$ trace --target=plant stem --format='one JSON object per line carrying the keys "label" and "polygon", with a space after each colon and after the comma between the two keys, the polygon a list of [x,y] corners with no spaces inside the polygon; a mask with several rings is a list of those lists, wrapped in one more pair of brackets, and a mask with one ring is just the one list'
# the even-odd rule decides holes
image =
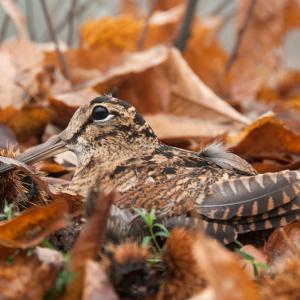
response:
{"label": "plant stem", "polygon": [[138,41],[137,48],[139,51],[143,50],[145,42],[149,28],[149,22],[158,1],[159,0],[151,0],[151,3],[149,11],[147,16],[144,22],[144,25]]}
{"label": "plant stem", "polygon": [[77,5],[77,0],[71,0],[71,3],[69,15],[69,26],[68,37],[67,42],[68,40],[68,45],[70,45],[70,47],[73,43],[74,25],[75,25],[75,12]]}
{"label": "plant stem", "polygon": [[194,16],[198,0],[188,0],[186,10],[181,29],[175,41],[175,46],[182,52],[184,52],[188,38],[190,37],[190,30]]}
{"label": "plant stem", "polygon": [[45,0],[40,0],[41,2],[43,12],[46,19],[46,21],[50,36],[55,45],[56,51],[61,68],[63,74],[66,79],[68,79],[70,78],[69,73],[64,55],[61,50],[60,51],[59,45],[52,22],[47,6]]}
{"label": "plant stem", "polygon": [[234,48],[229,58],[225,68],[225,72],[228,73],[236,60],[238,56],[238,53],[242,40],[247,29],[254,11],[255,6],[257,1],[255,0],[251,0],[251,1],[248,8],[246,16],[243,23],[241,25],[237,34],[237,37],[236,42],[234,46]]}

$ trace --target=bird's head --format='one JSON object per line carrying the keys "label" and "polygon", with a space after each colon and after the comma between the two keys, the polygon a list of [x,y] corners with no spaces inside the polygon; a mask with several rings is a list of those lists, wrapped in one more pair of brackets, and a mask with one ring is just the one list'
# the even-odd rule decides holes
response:
{"label": "bird's head", "polygon": [[159,142],[154,132],[141,115],[137,112],[135,108],[126,102],[110,96],[102,96],[94,99],[88,104],[84,105],[77,109],[70,121],[66,129],[56,136],[44,143],[26,151],[17,158],[26,163],[32,163],[67,150],[74,152],[79,160],[80,165],[86,164],[91,158],[98,158],[100,163],[118,161],[139,155],[143,152],[152,151],[159,143]]}

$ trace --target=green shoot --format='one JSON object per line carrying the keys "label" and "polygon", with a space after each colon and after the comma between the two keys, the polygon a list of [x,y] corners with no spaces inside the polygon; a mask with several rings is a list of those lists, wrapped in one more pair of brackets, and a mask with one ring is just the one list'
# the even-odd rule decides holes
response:
{"label": "green shoot", "polygon": [[252,266],[255,277],[258,277],[259,275],[260,270],[268,271],[269,267],[266,263],[256,261],[254,257],[245,251],[240,249],[243,245],[240,242],[236,241],[240,248],[236,248],[235,251],[237,253],[246,261],[250,263]]}
{"label": "green shoot", "polygon": [[12,265],[14,262],[14,258],[18,255],[20,251],[18,250],[17,249],[14,253],[7,257],[6,262],[8,265]]}
{"label": "green shoot", "polygon": [[55,248],[53,244],[52,246],[52,244],[46,237],[41,244],[42,247],[47,248],[54,250]]}
{"label": "green shoot", "polygon": [[[145,236],[142,242],[142,245],[148,245],[152,240],[152,242],[154,246],[157,251],[160,251],[161,249],[157,240],[157,237],[163,237],[168,238],[169,236],[169,232],[166,227],[162,224],[158,223],[155,223],[156,218],[154,210],[149,211],[151,212],[146,212],[142,209],[136,208],[134,208],[135,213],[140,216],[145,223],[149,232],[150,236]],[[155,232],[155,228],[161,229],[159,231]]]}
{"label": "green shoot", "polygon": [[44,298],[44,300],[52,300],[56,299],[61,295],[63,294],[66,289],[66,288],[70,282],[74,279],[75,275],[71,268],[70,259],[70,255],[65,253],[64,257],[65,263],[65,267],[58,273],[54,287],[50,289],[47,293]]}
{"label": "green shoot", "polygon": [[14,216],[13,207],[13,203],[9,204],[5,201],[5,205],[4,207],[3,212],[4,213],[0,214],[0,220],[11,220]]}

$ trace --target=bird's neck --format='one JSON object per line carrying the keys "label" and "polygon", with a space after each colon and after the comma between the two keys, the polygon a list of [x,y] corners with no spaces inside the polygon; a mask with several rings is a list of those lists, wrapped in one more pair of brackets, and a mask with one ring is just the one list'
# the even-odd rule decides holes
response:
{"label": "bird's neck", "polygon": [[107,192],[115,188],[115,182],[108,176],[113,173],[116,168],[121,165],[126,166],[127,161],[138,159],[151,154],[162,144],[157,140],[147,143],[143,143],[128,145],[123,145],[118,142],[118,147],[114,146],[114,150],[107,147],[100,152],[92,153],[88,156],[87,155],[81,160],[79,156],[79,165],[75,172],[75,173],[69,186],[65,192],[86,197],[90,189],[100,180],[101,188]]}

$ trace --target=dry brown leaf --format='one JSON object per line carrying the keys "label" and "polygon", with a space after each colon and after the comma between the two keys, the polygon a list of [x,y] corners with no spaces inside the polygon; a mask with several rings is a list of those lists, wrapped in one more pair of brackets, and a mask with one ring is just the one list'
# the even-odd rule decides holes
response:
{"label": "dry brown leaf", "polygon": [[[123,76],[140,73],[152,67],[159,65],[167,59],[167,48],[163,46],[157,46],[145,51],[132,53],[130,54],[125,54],[121,56],[117,65],[111,64],[110,69],[105,72],[100,72],[90,80],[83,83],[83,86],[95,87],[99,91],[103,91],[106,85],[106,90],[111,87],[117,82],[121,80]],[[108,81],[114,81],[111,83]]]}
{"label": "dry brown leaf", "polygon": [[52,110],[44,107],[39,107],[32,106],[28,107],[24,107],[22,110],[18,111],[8,119],[5,123],[15,134],[19,142],[26,142],[32,137],[39,137],[43,134],[45,126],[53,120],[54,114]]}
{"label": "dry brown leaf", "polygon": [[122,99],[127,99],[131,104],[137,108],[140,113],[144,114],[149,113],[147,114],[162,112],[167,112],[169,109],[170,96],[171,96],[170,84],[163,71],[161,67],[157,66],[149,69],[138,74],[132,74],[128,79],[121,83],[118,87],[118,96]]}
{"label": "dry brown leaf", "polygon": [[[83,48],[97,49],[100,50],[109,49],[114,53],[126,50],[131,51],[136,51],[139,38],[144,26],[144,18],[135,19],[132,17],[123,15],[114,18],[110,17],[105,17],[98,20],[90,21],[86,22],[81,28],[81,41]],[[145,43],[146,48],[163,43],[170,42],[176,32],[184,10],[181,8],[176,10],[172,9],[164,13],[158,12],[153,14],[149,21],[149,28]]]}
{"label": "dry brown leaf", "polygon": [[300,279],[300,257],[299,253],[286,258],[277,265],[276,268],[272,268],[272,271],[263,275],[259,280],[257,284],[261,298],[261,300],[298,300],[300,297],[300,287],[299,283]]}
{"label": "dry brown leaf", "polygon": [[0,107],[5,108],[9,106],[20,108],[29,98],[31,96],[38,93],[38,88],[36,78],[41,69],[43,60],[43,56],[42,52],[36,44],[34,44],[27,40],[19,40],[13,39],[1,44],[0,53],[0,87],[1,91],[0,98]]}
{"label": "dry brown leaf", "polygon": [[75,300],[82,294],[83,286],[84,273],[86,262],[91,259],[95,259],[103,241],[106,229],[106,223],[110,206],[114,196],[114,194],[104,195],[99,196],[99,191],[91,191],[89,197],[87,205],[92,205],[92,214],[82,230],[73,248],[71,257],[72,269],[78,274],[68,287],[63,299],[66,300]]}
{"label": "dry brown leaf", "polygon": [[209,119],[220,117],[230,120],[239,122],[243,124],[248,124],[249,120],[220,98],[201,81],[191,69],[185,61],[180,53],[176,48],[171,48],[168,59],[165,65],[165,70],[170,83],[171,83],[172,93],[175,99],[171,104],[170,112],[175,113],[180,112],[185,115],[190,113],[195,116],[198,112],[198,117]]}
{"label": "dry brown leaf", "polygon": [[224,248],[216,241],[209,238],[206,238],[200,241],[196,241],[193,250],[194,255],[198,258],[198,262],[201,266],[209,285],[211,285],[214,291],[215,297],[212,299],[225,300],[241,300],[239,299],[248,300],[260,299],[253,283],[248,276],[243,270],[235,255]]}
{"label": "dry brown leaf", "polygon": [[100,95],[96,91],[91,88],[84,88],[77,91],[73,91],[62,94],[49,95],[49,102],[55,114],[53,117],[53,122],[63,128],[64,128],[68,125],[69,121],[78,107],[89,102],[92,99]]}
{"label": "dry brown leaf", "polygon": [[58,272],[61,265],[56,263],[50,263],[36,256],[35,254],[30,256],[23,252],[13,258],[12,264],[2,263],[0,267],[0,298],[8,300],[22,299],[31,300],[42,300],[47,290],[54,284],[57,272]]}
{"label": "dry brown leaf", "polygon": [[268,261],[273,265],[280,263],[285,259],[294,255],[295,254],[300,253],[300,222],[296,221],[284,227],[276,229],[271,235],[268,241],[265,246],[265,252],[268,257]]}
{"label": "dry brown leaf", "polygon": [[191,118],[183,116],[182,117],[174,115],[168,114],[157,114],[153,115],[145,115],[145,119],[151,126],[160,139],[166,139],[188,137],[188,138],[203,137],[217,137],[221,135],[226,132],[229,128],[229,126],[224,124],[219,124],[206,120],[201,120],[201,118]]}
{"label": "dry brown leaf", "polygon": [[272,114],[271,115],[267,115],[260,118],[247,127],[240,133],[234,136],[229,136],[227,140],[228,144],[233,152],[249,159],[252,158],[261,158],[266,157],[280,160],[284,155],[291,154],[300,154],[300,136],[289,129],[279,120]]}
{"label": "dry brown leaf", "polygon": [[131,15],[135,16],[139,16],[140,14],[140,8],[138,0],[124,0],[120,2],[119,14]]}
{"label": "dry brown leaf", "polygon": [[5,125],[0,123],[0,149],[3,148],[7,148],[9,145],[13,145],[17,146],[18,144],[18,143],[13,132],[12,131],[9,127]]}
{"label": "dry brown leaf", "polygon": [[185,4],[186,0],[159,0],[161,1],[157,1],[157,5],[155,7],[156,10],[168,10],[178,5],[180,5]]}
{"label": "dry brown leaf", "polygon": [[[106,79],[110,75],[105,75],[105,72],[110,72],[111,66],[116,66],[124,62],[124,54],[137,50],[137,44],[144,26],[144,19],[135,19],[129,16],[119,16],[115,18],[108,17],[93,21],[89,21],[82,26],[81,31],[82,46],[78,49],[70,49],[65,52],[66,61],[69,68],[73,82],[77,83],[100,76],[100,82]],[[178,25],[178,23],[183,13],[183,8],[179,7],[166,12],[160,12],[153,14],[149,21],[150,26],[145,43],[145,48],[147,48],[170,41]],[[57,58],[55,51],[47,51],[45,58],[45,65],[60,67]],[[156,58],[149,58],[149,63]],[[96,73],[100,71],[103,73]]]}
{"label": "dry brown leaf", "polygon": [[109,280],[107,274],[103,270],[99,264],[92,260],[87,260],[85,267],[85,276],[83,285],[83,289],[82,300],[102,300],[104,294],[106,300],[118,300],[119,298],[114,291]]}
{"label": "dry brown leaf", "polygon": [[[231,94],[232,98],[237,98],[242,100],[255,98],[256,94],[262,85],[269,80],[277,69],[283,66],[281,58],[283,39],[287,31],[299,25],[300,5],[297,0],[270,0],[272,1],[257,0],[254,9],[253,15],[244,34],[238,51],[238,55],[231,69],[228,77],[231,88]],[[242,0],[238,18],[238,26],[241,26],[245,19],[252,0]]]}
{"label": "dry brown leaf", "polygon": [[44,161],[44,162],[39,163],[38,167],[39,171],[46,172],[44,173],[51,174],[56,174],[63,173],[67,172],[67,169],[63,165],[55,163],[47,162]]}
{"label": "dry brown leaf", "polygon": [[38,245],[46,237],[50,234],[68,225],[68,221],[67,217],[69,209],[69,206],[66,200],[62,197],[58,197],[56,200],[49,204],[42,206],[36,206],[28,209],[18,216],[9,221],[1,222],[0,225],[0,244],[7,247],[18,248],[24,249]]}
{"label": "dry brown leaf", "polygon": [[219,30],[222,24],[222,19],[215,16],[199,20],[195,20],[193,26],[191,36],[188,41],[186,49],[184,53],[184,57],[189,65],[198,77],[215,92],[219,94],[225,94],[227,91],[224,82],[224,68],[228,59],[228,55],[217,39],[218,30]]}

